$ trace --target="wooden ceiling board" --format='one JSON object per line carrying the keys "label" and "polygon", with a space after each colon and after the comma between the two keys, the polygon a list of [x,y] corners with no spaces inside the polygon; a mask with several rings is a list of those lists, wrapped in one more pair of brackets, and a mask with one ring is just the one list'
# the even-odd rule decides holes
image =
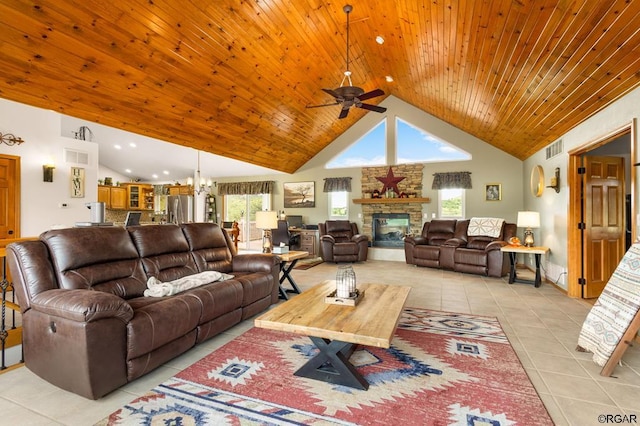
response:
{"label": "wooden ceiling board", "polygon": [[[340,106],[310,109],[306,106],[334,102],[321,88],[338,88],[346,68],[346,17],[341,4],[317,0],[258,0],[254,1],[140,0],[4,0],[0,6],[0,61],[0,96],[9,99],[289,173],[293,173],[370,111],[352,108],[346,119],[337,120]],[[523,160],[586,119],[640,85],[640,3],[623,0],[473,0],[415,1],[359,0],[350,16],[349,62],[353,84],[369,91],[379,87],[387,94],[366,102],[377,104],[390,94],[435,116]],[[378,45],[375,36],[384,36],[385,44]]]}

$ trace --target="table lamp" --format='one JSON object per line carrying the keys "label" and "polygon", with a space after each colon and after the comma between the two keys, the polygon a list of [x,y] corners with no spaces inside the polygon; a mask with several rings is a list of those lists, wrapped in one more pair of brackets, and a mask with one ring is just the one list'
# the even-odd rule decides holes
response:
{"label": "table lamp", "polygon": [[517,218],[517,227],[525,228],[524,237],[524,246],[529,247],[534,247],[534,239],[533,235],[532,228],[540,228],[540,217],[539,212],[529,211],[519,211]]}
{"label": "table lamp", "polygon": [[256,211],[256,227],[263,230],[263,240],[262,244],[263,248],[263,253],[272,253],[272,243],[271,230],[277,228],[277,224],[278,216],[276,211]]}

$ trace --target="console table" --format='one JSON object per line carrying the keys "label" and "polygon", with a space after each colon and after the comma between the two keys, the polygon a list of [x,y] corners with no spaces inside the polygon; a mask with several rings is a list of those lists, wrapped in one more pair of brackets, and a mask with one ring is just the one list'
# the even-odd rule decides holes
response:
{"label": "console table", "polygon": [[[534,284],[535,288],[541,286],[541,274],[540,272],[541,256],[546,254],[549,250],[549,248],[540,246],[534,247],[508,245],[501,247],[501,251],[509,254],[510,263],[509,284],[513,284],[513,282],[520,282]],[[535,277],[534,281],[517,278],[516,267],[516,257],[517,253],[532,254],[535,256]]]}

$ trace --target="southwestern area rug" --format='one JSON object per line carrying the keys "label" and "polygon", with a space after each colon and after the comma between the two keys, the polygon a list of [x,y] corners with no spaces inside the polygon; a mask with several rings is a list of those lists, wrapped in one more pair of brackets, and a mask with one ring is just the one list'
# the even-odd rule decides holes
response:
{"label": "southwestern area rug", "polygon": [[309,339],[298,335],[253,328],[194,364],[146,394],[116,411],[98,425],[164,424],[181,425],[338,424],[387,425],[553,425],[548,414],[496,319],[470,315],[406,308],[390,349],[362,347],[352,355],[351,361],[371,385],[367,392],[295,376],[292,374],[316,352]]}

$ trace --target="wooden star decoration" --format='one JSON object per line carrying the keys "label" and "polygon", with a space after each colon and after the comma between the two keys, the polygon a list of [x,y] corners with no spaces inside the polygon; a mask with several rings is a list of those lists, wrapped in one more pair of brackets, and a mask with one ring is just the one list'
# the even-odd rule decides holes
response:
{"label": "wooden star decoration", "polygon": [[386,177],[377,177],[375,178],[384,184],[384,185],[381,191],[381,195],[385,193],[387,189],[391,189],[397,194],[401,193],[398,189],[397,184],[401,181],[405,179],[405,177],[395,177],[390,166]]}

